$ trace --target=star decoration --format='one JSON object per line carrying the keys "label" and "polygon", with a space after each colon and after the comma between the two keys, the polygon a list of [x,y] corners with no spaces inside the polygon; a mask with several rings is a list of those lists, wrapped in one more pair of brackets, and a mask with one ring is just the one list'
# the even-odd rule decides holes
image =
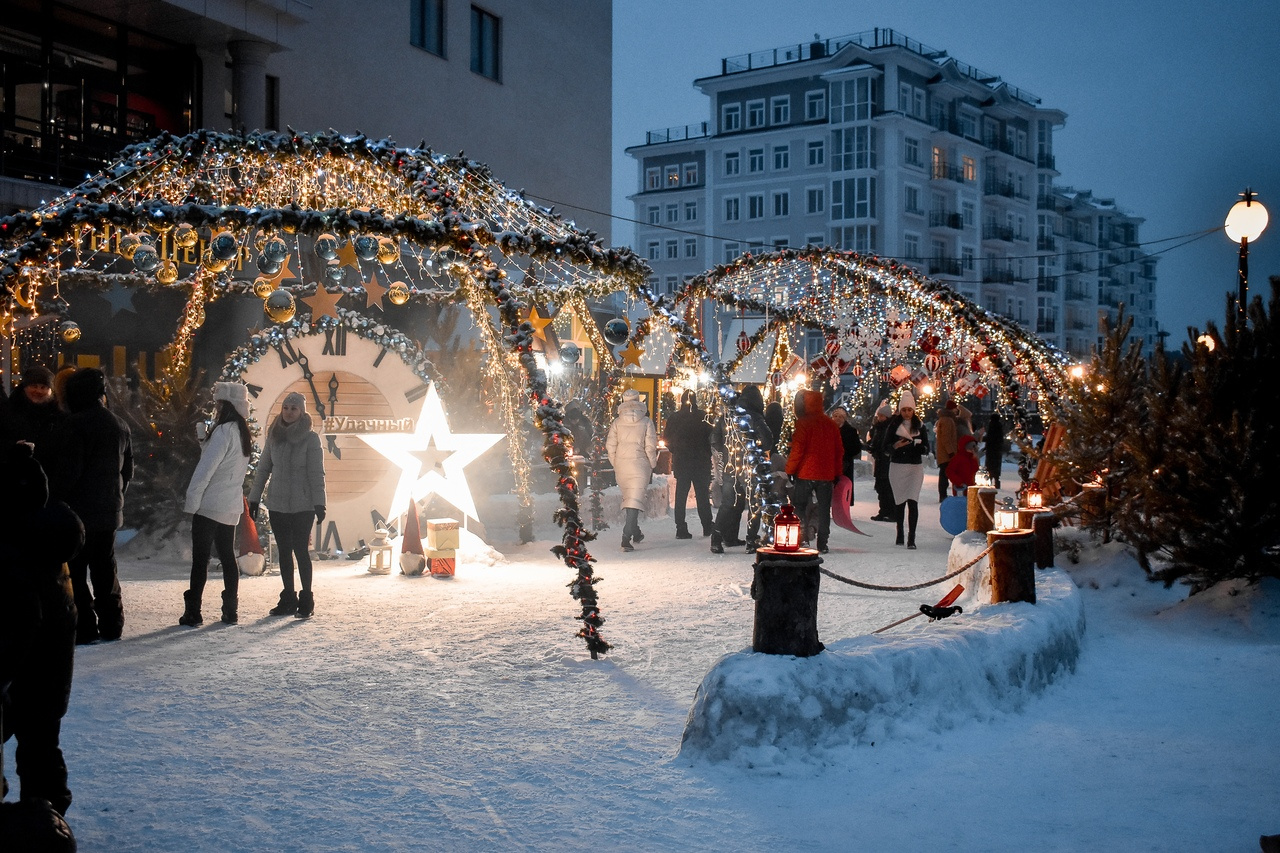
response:
{"label": "star decoration", "polygon": [[300,277],[290,269],[290,263],[293,259],[292,255],[287,255],[279,271],[273,275],[265,276],[272,284],[274,288],[278,288],[281,282],[286,279],[296,279]]}
{"label": "star decoration", "polygon": [[302,297],[301,301],[310,306],[313,324],[317,321],[326,314],[340,320],[337,310],[337,303],[346,295],[340,291],[335,293],[329,293],[322,284],[317,284],[317,289],[315,295],[308,297]]}
{"label": "star decoration", "polygon": [[133,290],[117,282],[112,284],[109,290],[100,295],[111,304],[111,313],[113,317],[122,310],[137,313],[133,303]]}
{"label": "star decoration", "polygon": [[476,509],[463,469],[505,436],[505,434],[460,434],[451,432],[434,382],[429,387],[413,433],[387,433],[359,435],[360,439],[388,459],[402,471],[393,497],[386,511],[386,517],[393,518],[410,500],[421,501],[432,495],[437,495],[472,518],[477,518]]}
{"label": "star decoration", "polygon": [[528,315],[525,319],[533,328],[534,336],[545,342],[547,341],[546,332],[546,328],[553,320],[548,317],[542,317],[539,313],[536,306],[531,307]]}
{"label": "star decoration", "polygon": [[619,354],[623,368],[632,365],[638,368],[640,365],[640,359],[644,353],[644,349],[638,346],[635,341],[631,341]]}
{"label": "star decoration", "polygon": [[355,252],[353,244],[350,240],[338,247],[336,260],[339,266],[349,266],[354,268],[359,271],[359,262]]}
{"label": "star decoration", "polygon": [[366,293],[366,307],[377,307],[382,310],[381,300],[389,288],[377,282],[376,276],[371,275],[369,280],[363,283]]}

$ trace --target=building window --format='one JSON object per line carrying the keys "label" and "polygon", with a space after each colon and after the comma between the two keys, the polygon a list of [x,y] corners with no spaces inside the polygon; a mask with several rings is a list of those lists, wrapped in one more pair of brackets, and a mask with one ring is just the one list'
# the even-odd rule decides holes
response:
{"label": "building window", "polygon": [[978,116],[963,110],[960,113],[960,122],[961,132],[964,137],[971,139],[978,139]]}
{"label": "building window", "polygon": [[815,140],[807,142],[807,165],[810,167],[822,167],[825,163],[825,144],[823,140]]}
{"label": "building window", "polygon": [[674,293],[678,288],[679,284],[679,280],[678,276],[670,275],[665,277],[665,287],[667,293]]}
{"label": "building window", "polygon": [[679,256],[679,250],[678,241],[674,239],[670,239],[666,241],[665,246],[666,251],[665,255],[667,259],[677,259]]}
{"label": "building window", "polygon": [[924,90],[906,83],[901,83],[899,89],[898,110],[904,114],[923,121],[926,115],[926,103]]}
{"label": "building window", "polygon": [[824,244],[824,236],[821,234],[810,234],[805,239],[805,245],[814,246],[820,246]]}
{"label": "building window", "polygon": [[824,119],[826,116],[826,93],[823,89],[806,92],[805,99],[805,117],[807,121],[815,121]]}
{"label": "building window", "polygon": [[741,104],[723,104],[721,111],[721,132],[731,132],[741,130]]}
{"label": "building window", "polygon": [[773,216],[778,217],[785,217],[789,216],[789,191],[774,192],[772,197],[773,205]]}
{"label": "building window", "polygon": [[962,267],[966,271],[973,271],[976,265],[975,258],[975,250],[971,247],[962,247],[961,252]]}
{"label": "building window", "polygon": [[920,140],[916,138],[906,137],[904,140],[904,162],[908,165],[922,167],[923,163],[921,157]]}
{"label": "building window", "polygon": [[748,171],[752,173],[764,172],[765,164],[764,149],[750,149],[748,152]]}
{"label": "building window", "polygon": [[684,241],[684,258],[696,258],[698,255],[698,246],[696,238],[686,238]]}
{"label": "building window", "polygon": [[825,206],[825,192],[823,187],[812,187],[806,189],[806,213],[811,214],[820,214],[824,212]]}
{"label": "building window", "polygon": [[500,18],[477,7],[471,6],[471,71],[496,81],[501,80],[500,45]]}
{"label": "building window", "polygon": [[279,118],[280,112],[280,77],[268,75],[265,78],[266,92],[265,128],[271,130],[279,130],[280,124]]}
{"label": "building window", "polygon": [[765,122],[765,103],[763,99],[759,100],[748,101],[746,105],[746,124],[747,128],[756,128],[764,126]]}
{"label": "building window", "polygon": [[754,194],[748,196],[748,219],[761,219],[765,214],[765,199],[763,194]]}
{"label": "building window", "polygon": [[698,184],[699,180],[699,167],[697,162],[692,163],[687,163],[683,165],[683,183],[687,186],[692,186]]}
{"label": "building window", "polygon": [[773,167],[775,171],[780,171],[789,169],[790,155],[790,146],[778,146],[773,148]]}
{"label": "building window", "polygon": [[729,197],[724,199],[724,218],[726,222],[740,221],[740,199],[736,197]]}
{"label": "building window", "polygon": [[831,245],[836,247],[859,252],[868,253],[876,251],[876,228],[873,224],[852,226],[836,227],[832,229],[832,236]]}
{"label": "building window", "polygon": [[731,263],[741,255],[741,248],[739,243],[735,242],[726,242],[724,246],[724,263]]}
{"label": "building window", "polygon": [[962,224],[967,228],[976,226],[976,211],[975,204],[971,201],[963,201],[961,204]]}
{"label": "building window", "polygon": [[667,223],[677,223],[679,220],[679,206],[673,203],[666,205],[666,219]]}
{"label": "building window", "polygon": [[444,24],[445,0],[410,0],[411,27],[410,40],[412,45],[441,57],[445,57]]}
{"label": "building window", "polygon": [[906,213],[917,214],[923,214],[920,198],[920,190],[918,186],[906,185],[904,189],[904,208]]}
{"label": "building window", "polygon": [[838,171],[855,169],[876,168],[875,144],[876,136],[874,128],[868,125],[850,127],[832,131],[833,149],[832,171]]}
{"label": "building window", "polygon": [[962,156],[962,169],[964,181],[972,183],[976,181],[976,162],[974,158],[970,156]]}
{"label": "building window", "polygon": [[774,249],[784,249],[790,247],[790,242],[789,238],[784,236],[785,237],[776,237],[772,238],[771,242]]}
{"label": "building window", "polygon": [[695,201],[686,201],[684,204],[684,217],[685,221],[696,221],[698,217],[698,203]]}
{"label": "building window", "polygon": [[659,241],[649,241],[647,244],[647,254],[648,260],[655,261],[659,260],[660,256],[660,245]]}
{"label": "building window", "polygon": [[774,97],[770,99],[771,119],[771,124],[776,125],[782,125],[789,124],[790,120],[790,95]]}
{"label": "building window", "polygon": [[920,260],[920,237],[918,234],[908,233],[904,235],[903,251],[905,256],[901,260],[912,261]]}
{"label": "building window", "polygon": [[875,198],[876,182],[874,177],[861,177],[832,181],[832,195],[831,216],[832,220],[870,218],[876,216]]}
{"label": "building window", "polygon": [[656,190],[661,189],[661,174],[659,169],[655,167],[646,168],[646,175],[645,186],[646,190]]}
{"label": "building window", "polygon": [[724,155],[724,172],[725,176],[735,176],[740,174],[740,152],[726,152]]}
{"label": "building window", "polygon": [[853,80],[848,80],[832,85],[831,122],[836,123],[870,120],[873,111],[874,83],[870,78],[863,77]]}
{"label": "building window", "polygon": [[656,206],[649,206],[647,209],[647,222],[651,225],[660,225],[660,209]]}

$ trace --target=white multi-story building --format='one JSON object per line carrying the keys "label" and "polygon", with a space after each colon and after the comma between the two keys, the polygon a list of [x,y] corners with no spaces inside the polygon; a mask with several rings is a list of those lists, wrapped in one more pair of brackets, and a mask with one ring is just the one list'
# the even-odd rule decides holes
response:
{"label": "white multi-story building", "polygon": [[1114,316],[1121,302],[1136,319],[1134,334],[1155,342],[1155,261],[1138,247],[1139,219],[1122,213],[1112,201],[1058,186],[1052,134],[1066,122],[1063,111],[1043,107],[1038,97],[892,30],[878,30],[722,59],[720,73],[694,82],[710,99],[709,121],[648,133],[644,144],[626,149],[639,165],[640,187],[635,195],[636,250],[654,267],[653,287],[662,293],[676,290],[685,278],[746,253],[790,246],[825,245],[902,259],[993,312],[1017,321],[1068,352],[1082,356],[1100,341],[1102,319]]}

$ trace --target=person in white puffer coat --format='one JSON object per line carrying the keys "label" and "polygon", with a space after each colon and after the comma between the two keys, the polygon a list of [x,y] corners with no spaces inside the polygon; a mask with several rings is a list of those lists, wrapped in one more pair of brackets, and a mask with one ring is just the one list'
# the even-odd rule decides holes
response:
{"label": "person in white puffer coat", "polygon": [[645,537],[639,526],[639,515],[645,504],[645,493],[658,459],[656,429],[637,391],[629,389],[623,393],[617,416],[609,430],[606,443],[606,450],[622,495],[622,506],[626,517],[621,547],[625,551],[633,551],[632,541],[640,542]]}
{"label": "person in white puffer coat", "polygon": [[214,384],[215,425],[204,442],[200,459],[187,490],[184,511],[192,515],[192,564],[190,588],[184,592],[185,608],[178,624],[194,627],[203,623],[200,610],[202,593],[207,579],[207,567],[211,551],[215,547],[223,567],[222,622],[232,624],[238,622],[237,605],[239,571],[235,557],[234,534],[245,503],[243,488],[252,446],[252,437],[247,424],[248,406],[247,386],[237,382],[220,382]]}

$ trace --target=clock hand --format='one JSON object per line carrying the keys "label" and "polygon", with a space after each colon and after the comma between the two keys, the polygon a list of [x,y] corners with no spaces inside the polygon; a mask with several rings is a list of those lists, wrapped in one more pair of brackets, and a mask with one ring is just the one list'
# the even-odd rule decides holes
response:
{"label": "clock hand", "polygon": [[[309,358],[304,354],[300,354],[298,360],[304,376],[311,390],[318,414],[322,423],[327,416],[325,405],[320,396],[314,381],[314,375],[309,366]],[[340,451],[336,442],[336,435],[326,435],[327,446],[330,453],[340,459]]]}
{"label": "clock hand", "polygon": [[[336,377],[336,373],[332,373],[328,383],[329,393],[329,416],[335,416],[339,383]],[[327,436],[327,444],[329,450],[335,458],[341,459],[341,452],[336,440],[336,436],[331,434]]]}

